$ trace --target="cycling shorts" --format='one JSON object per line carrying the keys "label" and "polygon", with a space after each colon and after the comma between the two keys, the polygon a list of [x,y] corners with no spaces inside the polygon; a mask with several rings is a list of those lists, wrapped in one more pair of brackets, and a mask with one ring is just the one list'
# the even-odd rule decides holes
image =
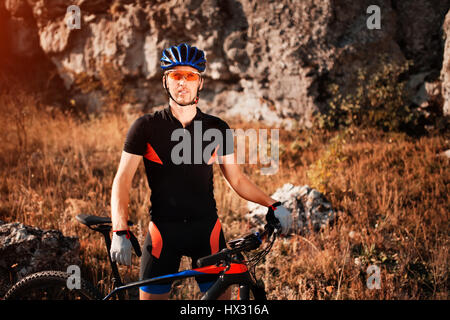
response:
{"label": "cycling shorts", "polygon": [[[140,271],[140,280],[166,275],[178,273],[182,255],[192,258],[192,268],[198,268],[197,259],[212,254],[216,253],[227,247],[218,216],[194,221],[182,220],[184,221],[162,221],[158,222],[152,221],[149,226],[149,231],[147,234],[142,252]],[[169,280],[161,284],[156,284],[140,287],[144,292],[155,294],[162,294],[170,292],[173,281]],[[218,275],[202,275],[195,277],[201,292],[206,292],[217,279]]]}

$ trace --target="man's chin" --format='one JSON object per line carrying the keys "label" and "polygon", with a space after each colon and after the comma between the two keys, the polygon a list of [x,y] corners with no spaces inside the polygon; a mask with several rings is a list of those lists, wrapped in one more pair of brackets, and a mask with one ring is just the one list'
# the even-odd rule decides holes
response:
{"label": "man's chin", "polygon": [[189,99],[187,99],[183,97],[184,98],[177,98],[176,97],[175,102],[181,106],[185,106],[193,101]]}

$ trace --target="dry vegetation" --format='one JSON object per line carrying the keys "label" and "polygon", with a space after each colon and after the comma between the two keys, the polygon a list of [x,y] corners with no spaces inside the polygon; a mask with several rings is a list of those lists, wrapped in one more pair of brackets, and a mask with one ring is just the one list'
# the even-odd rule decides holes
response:
{"label": "dry vegetation", "polygon": [[[256,270],[265,281],[269,299],[448,299],[449,253],[449,160],[436,154],[450,148],[449,134],[434,134],[414,140],[403,134],[364,128],[352,128],[339,132],[290,132],[280,129],[281,165],[276,175],[261,176],[258,165],[246,165],[242,168],[265,192],[272,193],[286,182],[298,185],[309,184],[325,193],[339,217],[334,226],[320,232],[302,236],[296,235],[278,240],[264,262]],[[71,112],[58,110],[38,103],[39,96],[17,92],[0,94],[1,119],[0,182],[0,219],[7,222],[17,221],[45,229],[58,228],[66,235],[79,237],[84,276],[104,289],[109,288],[109,269],[102,238],[75,221],[74,217],[80,213],[109,216],[112,183],[129,123],[120,113],[87,118],[74,116]],[[215,194],[226,237],[230,239],[248,230],[249,226],[245,218],[246,202],[229,189],[216,166],[215,171]],[[148,221],[149,192],[142,164],[134,180],[130,200],[130,219],[136,222],[134,229],[142,244]],[[194,281],[175,283],[173,298],[199,298],[199,293]],[[376,263],[381,269],[381,288],[370,290],[366,287],[367,267]],[[139,260],[134,256],[132,269],[120,267],[127,281],[136,280],[139,272]],[[231,126],[244,128],[256,125],[229,120]],[[185,258],[181,268],[189,268]]]}

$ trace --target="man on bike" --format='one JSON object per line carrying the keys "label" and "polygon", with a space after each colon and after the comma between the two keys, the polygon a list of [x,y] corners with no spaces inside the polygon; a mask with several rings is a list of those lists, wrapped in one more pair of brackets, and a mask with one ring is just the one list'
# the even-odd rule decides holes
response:
{"label": "man on bike", "polygon": [[[200,92],[205,84],[201,74],[206,68],[206,59],[203,51],[184,43],[177,46],[172,46],[164,50],[161,59],[161,67],[164,73],[162,79],[163,85],[169,97],[169,106],[163,110],[142,116],[133,123],[127,134],[117,173],[113,182],[111,204],[113,228],[111,251],[112,260],[125,265],[131,265],[131,244],[127,234],[129,192],[133,177],[140,162],[143,159],[149,186],[151,190],[151,220],[141,259],[140,278],[145,279],[178,272],[181,256],[191,256],[194,267],[198,258],[215,253],[226,247],[213,193],[213,171],[212,164],[217,161],[224,176],[234,190],[244,199],[272,208],[281,225],[283,232],[287,232],[292,222],[291,213],[278,202],[259,189],[240,169],[235,160],[233,136],[226,122],[216,117],[202,112],[197,106]],[[140,288],[140,299],[167,299],[171,288],[171,282],[163,285],[151,285]],[[207,291],[215,281],[216,275],[196,279],[202,292]],[[220,133],[220,137],[212,142],[205,138],[208,132]],[[229,290],[222,298],[230,299]]]}

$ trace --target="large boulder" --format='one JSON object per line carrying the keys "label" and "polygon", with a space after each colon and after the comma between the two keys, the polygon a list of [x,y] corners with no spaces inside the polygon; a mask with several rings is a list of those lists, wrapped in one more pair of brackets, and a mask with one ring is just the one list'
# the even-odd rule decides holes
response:
{"label": "large boulder", "polygon": [[67,237],[57,230],[43,230],[16,222],[12,223],[5,223],[0,221],[0,296],[2,296],[11,285],[25,276],[35,272],[47,270],[57,270],[66,271],[69,265],[76,265],[81,266],[81,261],[79,255],[79,250],[80,246],[77,237]]}

